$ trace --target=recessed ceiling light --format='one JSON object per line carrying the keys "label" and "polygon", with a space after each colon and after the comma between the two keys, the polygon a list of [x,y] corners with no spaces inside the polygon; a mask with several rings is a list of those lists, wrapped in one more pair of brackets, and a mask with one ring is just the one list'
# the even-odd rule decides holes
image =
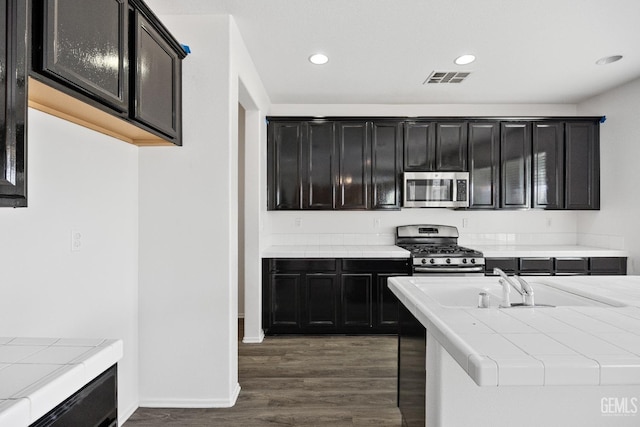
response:
{"label": "recessed ceiling light", "polygon": [[462,55],[455,59],[454,63],[458,65],[466,65],[471,63],[475,61],[476,57],[474,55],[470,54],[464,54],[466,55]]}
{"label": "recessed ceiling light", "polygon": [[601,58],[595,62],[598,65],[604,65],[619,61],[619,60],[623,58],[623,56],[621,55],[614,55],[610,56]]}
{"label": "recessed ceiling light", "polygon": [[320,53],[317,53],[310,56],[309,59],[310,62],[316,65],[322,65],[327,63],[329,59],[327,58],[329,57],[324,54]]}

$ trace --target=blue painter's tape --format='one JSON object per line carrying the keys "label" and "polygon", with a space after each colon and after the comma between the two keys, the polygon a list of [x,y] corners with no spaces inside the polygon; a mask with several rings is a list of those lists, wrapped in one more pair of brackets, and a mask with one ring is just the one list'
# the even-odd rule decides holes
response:
{"label": "blue painter's tape", "polygon": [[184,51],[188,54],[192,53],[191,52],[191,50],[189,46],[184,44],[181,45]]}
{"label": "blue painter's tape", "polygon": [[603,124],[601,123],[605,123],[606,119],[606,116],[602,116],[600,119],[600,123]]}

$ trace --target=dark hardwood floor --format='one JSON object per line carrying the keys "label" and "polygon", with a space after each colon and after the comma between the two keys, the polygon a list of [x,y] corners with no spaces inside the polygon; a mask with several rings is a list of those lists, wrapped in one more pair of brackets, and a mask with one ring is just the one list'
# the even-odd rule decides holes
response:
{"label": "dark hardwood floor", "polygon": [[218,426],[367,426],[401,427],[401,415],[396,405],[397,379],[397,336],[287,336],[283,337],[267,337],[262,344],[239,344],[239,380],[242,390],[234,408],[216,409],[175,409],[139,408],[123,426],[128,427],[172,426],[191,427]]}

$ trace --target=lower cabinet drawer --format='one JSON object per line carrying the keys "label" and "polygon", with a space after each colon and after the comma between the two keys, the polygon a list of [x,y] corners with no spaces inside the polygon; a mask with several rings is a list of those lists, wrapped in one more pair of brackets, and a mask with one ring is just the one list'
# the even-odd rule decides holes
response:
{"label": "lower cabinet drawer", "polygon": [[623,257],[595,257],[590,259],[590,265],[589,270],[592,275],[625,275],[627,271],[627,258]]}
{"label": "lower cabinet drawer", "polygon": [[557,275],[581,275],[588,274],[589,266],[589,259],[582,257],[578,257],[574,258],[555,258],[555,270]]}
{"label": "lower cabinet drawer", "polygon": [[539,258],[519,258],[519,272],[522,274],[526,274],[530,273],[535,274],[540,274],[551,275],[553,272],[553,258]]}
{"label": "lower cabinet drawer", "polygon": [[498,268],[502,269],[506,273],[517,273],[518,269],[518,258],[513,257],[485,258],[485,271],[487,275],[493,275],[494,268]]}

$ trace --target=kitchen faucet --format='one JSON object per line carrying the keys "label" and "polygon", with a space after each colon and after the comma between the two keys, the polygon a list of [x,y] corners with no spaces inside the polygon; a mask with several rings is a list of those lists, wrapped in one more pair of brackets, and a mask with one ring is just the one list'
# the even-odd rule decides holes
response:
{"label": "kitchen faucet", "polygon": [[511,307],[510,296],[510,288],[515,289],[522,297],[522,304],[528,306],[534,306],[534,293],[531,285],[519,276],[514,276],[518,283],[514,282],[501,268],[494,268],[493,273],[500,276],[499,282],[503,289],[503,299],[499,307]]}

